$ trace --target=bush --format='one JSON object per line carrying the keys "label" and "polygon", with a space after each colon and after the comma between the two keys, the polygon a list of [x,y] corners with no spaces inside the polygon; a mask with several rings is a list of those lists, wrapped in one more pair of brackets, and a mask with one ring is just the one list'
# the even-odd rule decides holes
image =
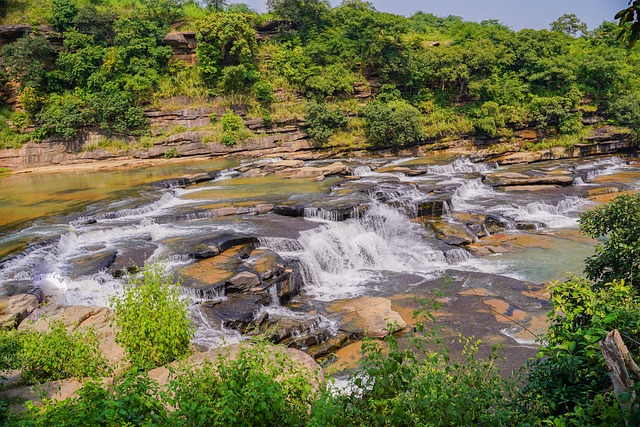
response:
{"label": "bush", "polygon": [[29,383],[37,383],[74,377],[86,377],[106,375],[109,371],[108,362],[98,348],[99,343],[95,331],[88,329],[83,331],[75,330],[68,332],[66,326],[61,322],[55,321],[50,323],[48,331],[40,332],[29,330],[19,333],[20,349],[18,353],[18,362],[22,378]]}
{"label": "bush", "polygon": [[309,407],[316,398],[311,385],[320,381],[303,368],[296,364],[282,351],[270,351],[267,345],[261,342],[250,345],[243,345],[235,357],[222,356],[212,364],[180,371],[170,385],[171,398],[170,403],[177,408],[171,415],[172,421],[177,425],[236,426],[304,426],[309,416]]}
{"label": "bush", "polygon": [[253,92],[256,98],[259,102],[265,106],[268,106],[276,100],[273,94],[273,89],[272,85],[268,82],[264,80],[260,80],[254,84],[253,88]]}
{"label": "bush", "polygon": [[512,385],[500,378],[494,355],[484,360],[474,358],[478,343],[470,340],[464,340],[467,359],[465,363],[453,363],[443,354],[430,354],[420,347],[402,350],[391,335],[386,341],[388,345],[388,353],[383,352],[381,345],[373,341],[366,341],[363,347],[364,358],[357,371],[350,378],[351,388],[340,394],[328,389],[312,408],[311,426],[423,426],[516,425],[518,421],[517,414],[509,409],[508,400]]}
{"label": "bush", "polygon": [[362,115],[365,122],[365,129],[368,140],[375,146],[402,146],[421,140],[425,137],[423,129],[421,114],[417,109],[404,100],[394,100],[387,103],[376,101],[368,103],[362,110]]}
{"label": "bush", "polygon": [[66,140],[77,138],[78,130],[87,124],[90,120],[90,113],[86,108],[86,101],[71,93],[66,93],[62,95],[52,94],[47,103],[36,116],[36,121],[39,126],[34,136],[40,139],[55,135],[59,136]]}
{"label": "bush", "polygon": [[593,238],[607,237],[605,242],[596,244],[595,254],[586,260],[585,265],[586,276],[600,284],[617,279],[624,279],[629,281],[640,288],[640,242],[637,238],[640,234],[640,194],[634,195],[620,195],[614,201],[584,213],[579,221],[582,232]]}
{"label": "bush", "polygon": [[227,109],[227,112],[221,116],[220,121],[222,126],[223,134],[221,142],[222,144],[230,147],[236,145],[240,141],[246,141],[252,134],[245,126],[242,117],[234,114],[232,110]]}
{"label": "bush", "polygon": [[318,144],[323,144],[339,129],[347,125],[349,120],[343,113],[339,107],[330,108],[327,104],[323,103],[310,102],[307,106],[305,112],[306,130],[310,138]]}
{"label": "bush", "polygon": [[541,349],[536,359],[530,364],[522,394],[517,400],[524,405],[524,410],[541,418],[562,420],[565,425],[622,425],[621,411],[611,390],[611,383],[599,345],[610,330],[619,329],[632,354],[637,354],[640,335],[640,316],[637,310],[640,299],[636,290],[629,284],[622,280],[595,286],[592,282],[580,277],[574,277],[563,283],[555,283],[552,288],[552,298],[553,310],[550,314],[550,327],[543,339],[546,343]]}
{"label": "bush", "polygon": [[123,346],[131,363],[144,366],[160,366],[190,354],[189,343],[195,329],[188,313],[188,302],[182,298],[179,283],[175,283],[172,278],[166,275],[159,264],[147,264],[138,276],[129,277],[128,285],[124,285],[123,294],[114,297],[111,302],[114,312],[114,321],[118,328],[115,340]]}

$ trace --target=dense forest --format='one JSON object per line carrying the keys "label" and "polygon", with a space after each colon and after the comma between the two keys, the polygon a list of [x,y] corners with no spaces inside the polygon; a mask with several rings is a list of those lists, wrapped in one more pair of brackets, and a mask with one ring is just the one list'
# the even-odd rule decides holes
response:
{"label": "dense forest", "polygon": [[[153,144],[143,109],[168,107],[176,96],[190,97],[192,105],[216,104],[240,111],[245,118],[261,118],[266,127],[295,120],[305,123],[307,133],[318,145],[355,144],[364,147],[398,146],[475,133],[487,138],[509,138],[515,129],[536,128],[549,146],[578,144],[602,116],[612,124],[635,129],[640,121],[638,53],[617,41],[618,25],[608,21],[590,32],[576,16],[564,15],[550,25],[550,30],[512,30],[496,21],[466,22],[455,16],[442,18],[420,11],[407,18],[377,11],[367,1],[349,0],[334,8],[322,1],[270,0],[268,14],[258,14],[242,4],[212,1],[204,7],[193,1],[153,0],[121,2],[117,1],[46,0],[4,3],[2,24],[29,23],[33,30],[2,48],[2,81],[5,91],[0,124],[0,147],[16,147],[31,139],[38,141],[53,136],[71,141],[87,125],[100,130],[107,138],[136,135],[143,144]],[[213,120],[210,139],[232,146],[251,135],[231,112],[220,124]],[[163,40],[167,32],[195,31],[197,61],[182,61]],[[375,94],[365,102],[357,94],[363,91]]]}

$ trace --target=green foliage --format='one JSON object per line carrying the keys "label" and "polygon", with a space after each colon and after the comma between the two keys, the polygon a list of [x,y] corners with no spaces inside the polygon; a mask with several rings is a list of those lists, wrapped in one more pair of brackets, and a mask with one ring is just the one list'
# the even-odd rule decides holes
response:
{"label": "green foliage", "polygon": [[364,341],[363,350],[364,358],[356,372],[350,376],[351,388],[339,394],[329,388],[312,408],[312,420],[309,426],[399,426],[506,425],[515,425],[518,421],[517,413],[509,408],[508,400],[512,385],[501,379],[497,369],[495,352],[490,358],[482,360],[475,357],[479,343],[468,339],[463,341],[466,360],[462,362],[452,362],[446,353],[430,353],[423,348],[423,338],[416,338],[408,349],[401,350],[392,335],[384,341],[388,348],[384,351],[382,346],[374,341]]}
{"label": "green foliage", "polygon": [[[19,113],[15,113],[6,108],[0,108],[0,148],[18,148],[31,139],[31,135],[20,133],[17,128],[20,128],[16,122],[17,117],[19,123]],[[13,121],[13,127],[9,124]]]}
{"label": "green foliage", "polygon": [[263,80],[259,80],[254,84],[253,88],[253,92],[257,100],[263,105],[267,106],[276,101],[276,100],[273,94],[274,90],[272,85],[267,81]]}
{"label": "green foliage", "polygon": [[115,296],[111,301],[114,313],[114,321],[118,329],[115,340],[123,346],[129,359],[135,364],[143,366],[160,366],[190,354],[189,344],[194,328],[188,312],[188,302],[181,297],[180,287],[171,277],[166,275],[160,264],[146,265],[139,275],[130,277],[121,295]]}
{"label": "green foliage", "polygon": [[304,1],[292,0],[267,0],[267,7],[270,12],[277,17],[291,22],[294,27],[305,36],[314,29],[320,29],[326,21],[328,16],[330,6],[327,0],[308,0]]}
{"label": "green foliage", "polygon": [[48,402],[43,406],[27,405],[27,411],[8,420],[8,427],[36,426],[41,427],[73,427],[84,426],[105,427],[128,426],[168,426],[166,410],[161,399],[158,384],[143,373],[134,368],[115,380],[111,391],[106,390],[100,381],[86,381],[75,397],[58,402],[52,401]]}
{"label": "green foliage", "polygon": [[222,355],[212,364],[206,364],[201,367],[187,369],[180,372],[171,383],[170,390],[172,398],[168,401],[177,408],[171,415],[177,425],[238,426],[304,426],[309,414],[309,408],[315,399],[312,384],[319,384],[319,379],[298,364],[293,362],[282,348],[270,351],[266,344],[259,342],[254,344],[241,346],[237,354],[232,357]]}
{"label": "green foliage", "polygon": [[522,394],[518,399],[528,413],[534,414],[543,419],[557,419],[565,425],[622,425],[622,413],[613,394],[609,391],[611,384],[598,343],[613,329],[619,330],[632,354],[637,354],[640,326],[637,306],[640,300],[636,289],[622,279],[596,286],[584,278],[574,277],[563,283],[554,284],[552,291],[553,310],[550,314],[550,327],[544,338],[546,345],[542,347],[538,356],[529,366]]}
{"label": "green foliage", "polygon": [[180,157],[181,155],[177,148],[173,147],[165,152],[163,156],[165,159],[176,158]]}
{"label": "green foliage", "polygon": [[77,137],[79,129],[86,125],[90,118],[90,114],[86,109],[86,101],[74,94],[68,92],[62,95],[52,94],[45,105],[36,116],[36,121],[40,126],[33,135],[37,138],[40,139],[55,135],[62,137],[63,139],[70,140]]}
{"label": "green foliage", "polygon": [[630,92],[632,93],[625,94],[611,101],[608,108],[608,112],[616,123],[631,128],[633,136],[636,140],[640,140],[640,95],[636,92]]}
{"label": "green foliage", "polygon": [[306,131],[310,138],[318,144],[325,144],[331,136],[339,129],[347,125],[348,119],[338,107],[331,108],[325,103],[310,102],[306,107],[305,114]]}
{"label": "green foliage", "polygon": [[223,134],[221,142],[223,145],[231,147],[236,145],[240,141],[246,141],[252,134],[245,126],[242,117],[234,114],[232,110],[227,109],[227,112],[219,119],[222,126]]}
{"label": "green foliage", "polygon": [[[216,88],[221,80],[224,88],[238,91],[257,80],[259,76],[254,63],[257,49],[256,34],[251,25],[252,19],[250,15],[232,13],[228,14],[214,13],[200,23],[198,27],[197,36],[198,44],[196,50],[199,64],[199,68],[203,81],[211,88]],[[237,67],[231,71],[224,72],[230,66]]]}
{"label": "green foliage", "polygon": [[551,23],[550,28],[552,31],[556,31],[572,36],[576,36],[579,32],[582,36],[587,33],[587,25],[582,21],[574,14],[564,14],[555,21]]}
{"label": "green foliage", "polygon": [[640,288],[640,267],[637,263],[640,259],[640,242],[638,238],[640,231],[640,195],[621,195],[611,202],[584,213],[579,222],[581,231],[592,238],[606,237],[605,242],[596,244],[595,254],[586,260],[585,271],[588,277],[600,284],[614,280],[625,279],[635,286]]}
{"label": "green foliage", "polygon": [[62,32],[66,31],[73,23],[74,19],[78,13],[78,9],[75,3],[71,0],[53,0],[52,15],[51,24],[57,31]]}
{"label": "green foliage", "polygon": [[96,122],[100,128],[111,133],[118,133],[122,134],[127,133],[140,134],[144,132],[148,126],[148,121],[144,115],[143,108],[136,106],[133,102],[133,95],[125,91],[113,91],[111,92],[97,92],[91,96],[89,104],[93,112]]}
{"label": "green foliage", "polygon": [[423,128],[420,111],[404,100],[396,100],[386,103],[377,101],[371,102],[362,109],[362,116],[365,122],[365,127],[367,138],[374,146],[403,146],[412,143],[421,141],[424,137]]}
{"label": "green foliage", "polygon": [[[105,375],[109,372],[108,363],[98,348],[98,338],[95,332],[90,329],[82,330],[76,329],[69,332],[63,323],[59,321],[50,322],[48,331],[40,332],[29,330],[21,331],[17,336],[19,343],[18,361],[22,379],[31,384],[74,377],[80,378]],[[15,368],[15,359],[12,364]],[[14,346],[18,345],[14,342]]]}
{"label": "green foliage", "polygon": [[14,370],[20,368],[20,353],[23,347],[22,341],[17,330],[14,329],[10,330],[0,330],[0,377],[3,372]]}
{"label": "green foliage", "polygon": [[52,68],[56,53],[55,50],[47,40],[43,37],[28,35],[19,39],[15,42],[5,45],[2,49],[3,64],[10,79],[19,82],[22,88],[31,87],[37,91],[46,91],[48,86],[47,73]]}

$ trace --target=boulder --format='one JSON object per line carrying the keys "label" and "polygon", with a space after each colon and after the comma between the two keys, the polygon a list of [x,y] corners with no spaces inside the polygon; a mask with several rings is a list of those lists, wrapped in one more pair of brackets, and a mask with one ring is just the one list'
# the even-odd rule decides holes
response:
{"label": "boulder", "polygon": [[225,285],[225,289],[228,294],[235,293],[240,293],[245,292],[258,285],[262,282],[256,273],[249,271],[243,271],[238,273],[229,279],[228,280]]}
{"label": "boulder", "polygon": [[14,295],[0,302],[0,329],[10,329],[16,327],[35,310],[41,305],[38,296],[29,294],[20,294],[18,295]]}
{"label": "boulder", "polygon": [[337,301],[328,308],[328,312],[335,313],[341,320],[340,331],[360,336],[366,336],[372,338],[382,338],[386,336],[391,332],[399,331],[405,327],[406,323],[400,314],[391,308],[391,301],[385,298],[365,296],[349,300]]}
{"label": "boulder", "polygon": [[69,273],[69,276],[74,278],[93,275],[111,266],[116,259],[117,251],[110,249],[105,249],[97,251],[91,251],[90,254],[70,259],[69,262],[71,269]]}
{"label": "boulder", "polygon": [[466,245],[474,242],[477,236],[472,233],[464,224],[458,223],[453,223],[441,220],[429,222],[429,224],[436,234],[436,238],[450,245],[458,246],[462,245]]}
{"label": "boulder", "polygon": [[263,301],[261,296],[257,295],[233,295],[227,299],[220,301],[207,301],[202,304],[202,311],[209,319],[225,327],[236,329],[243,333],[253,324],[256,315],[263,308]]}

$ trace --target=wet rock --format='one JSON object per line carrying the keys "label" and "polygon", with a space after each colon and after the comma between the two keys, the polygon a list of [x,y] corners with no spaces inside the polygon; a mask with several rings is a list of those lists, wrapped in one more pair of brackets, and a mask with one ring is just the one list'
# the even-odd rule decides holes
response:
{"label": "wet rock", "polygon": [[417,217],[434,218],[439,218],[445,213],[447,204],[447,200],[425,200],[417,203]]}
{"label": "wet rock", "polygon": [[619,192],[619,189],[616,187],[603,187],[599,188],[596,188],[587,190],[586,192],[586,196],[589,197],[610,194]]}
{"label": "wet rock", "polygon": [[257,295],[233,295],[227,299],[219,302],[209,301],[202,303],[202,309],[205,315],[213,321],[225,327],[236,329],[243,333],[245,333],[249,327],[253,326],[254,319],[256,315],[263,307],[263,301],[261,296]]}
{"label": "wet rock", "polygon": [[154,253],[157,248],[155,244],[144,242],[140,242],[139,246],[131,248],[126,248],[122,251],[118,252],[114,261],[107,271],[115,277],[121,277],[131,273],[135,273],[138,269],[143,267],[148,258]]}
{"label": "wet rock", "polygon": [[497,216],[489,214],[490,215],[486,215],[483,224],[485,229],[491,234],[499,233],[509,226],[508,222],[501,218]]}
{"label": "wet rock", "polygon": [[281,303],[289,301],[290,299],[299,294],[303,284],[303,281],[298,261],[295,260],[290,262],[281,276],[274,280],[275,284],[277,287],[277,294]]}
{"label": "wet rock", "polygon": [[341,323],[339,327],[340,331],[356,335],[360,337],[365,336],[372,338],[382,338],[386,336],[391,332],[396,332],[407,326],[400,314],[391,309],[391,301],[385,298],[377,297],[360,297],[355,299],[338,301],[331,305],[328,309],[329,312],[334,313],[341,319]]}
{"label": "wet rock", "polygon": [[231,248],[242,245],[250,245],[248,246],[256,245],[259,243],[257,238],[252,236],[248,236],[228,234],[220,234],[222,235],[215,236],[207,240],[206,243],[210,246],[215,246],[220,252],[224,252]]}
{"label": "wet rock", "polygon": [[40,300],[36,295],[26,294],[12,296],[4,300],[0,300],[0,329],[11,329],[16,327],[34,311],[40,306]]}
{"label": "wet rock", "polygon": [[355,339],[354,335],[343,332],[341,332],[336,335],[330,337],[324,341],[318,344],[310,346],[304,351],[315,359],[320,359],[332,354],[351,343]]}
{"label": "wet rock", "polygon": [[221,175],[219,171],[212,172],[206,173],[201,173],[170,179],[162,180],[151,183],[152,186],[156,188],[182,188],[191,185],[212,180],[217,178]]}
{"label": "wet rock", "polygon": [[328,339],[332,334],[327,323],[323,321],[320,316],[302,316],[298,318],[278,316],[271,316],[261,324],[258,333],[274,343],[281,344],[298,349],[305,349],[311,346],[320,344]]}
{"label": "wet rock", "polygon": [[107,249],[94,252],[84,256],[73,258],[69,260],[70,267],[69,276],[74,278],[93,275],[111,266],[114,262],[118,251]]}
{"label": "wet rock", "polygon": [[289,168],[278,171],[275,173],[278,175],[294,179],[311,178],[312,180],[321,176],[344,175],[350,174],[350,168],[341,162],[335,162],[329,165],[321,167],[311,167]]}
{"label": "wet rock", "polygon": [[273,209],[273,213],[284,216],[293,217],[304,217],[305,213],[305,206],[296,205],[276,205]]}
{"label": "wet rock", "polygon": [[242,265],[242,261],[237,255],[237,251],[231,249],[214,257],[205,259],[184,267],[179,270],[185,281],[184,285],[189,288],[204,292],[221,288],[230,279],[235,276],[237,272]]}
{"label": "wet rock", "polygon": [[485,183],[494,187],[513,186],[532,186],[545,185],[568,186],[573,185],[574,178],[572,176],[564,175],[540,176],[530,176],[518,173],[507,172],[507,173],[492,174],[486,175],[484,181]]}
{"label": "wet rock", "polygon": [[456,223],[452,223],[445,221],[433,221],[428,223],[436,234],[436,238],[450,245],[458,246],[472,243],[476,237],[464,224]]}
{"label": "wet rock", "polygon": [[270,250],[261,249],[257,249],[250,252],[250,257],[247,261],[252,265],[259,276],[261,280],[271,279],[273,276],[282,274],[285,269],[285,262],[280,255]]}
{"label": "wet rock", "polygon": [[229,279],[225,284],[225,289],[228,294],[245,292],[256,286],[260,285],[261,281],[257,274],[253,272],[249,271],[244,271],[238,273]]}

